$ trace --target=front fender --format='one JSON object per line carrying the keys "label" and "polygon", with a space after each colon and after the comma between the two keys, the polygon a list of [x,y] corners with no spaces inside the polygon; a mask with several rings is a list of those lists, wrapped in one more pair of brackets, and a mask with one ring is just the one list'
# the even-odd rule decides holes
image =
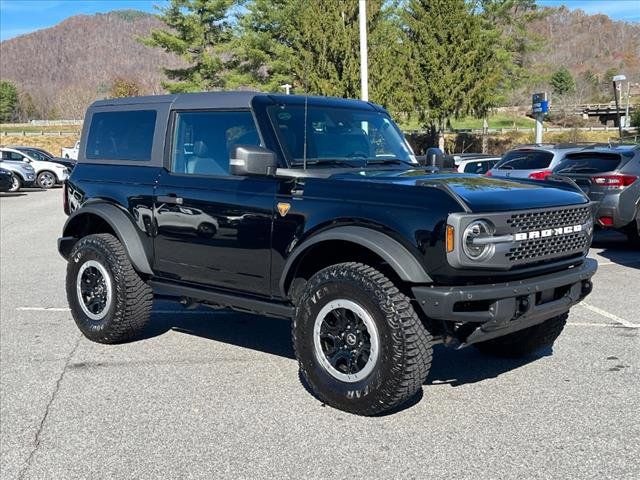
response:
{"label": "front fender", "polygon": [[84,205],[73,213],[67,220],[63,228],[63,237],[58,240],[58,248],[61,255],[66,259],[69,255],[73,246],[79,239],[78,232],[81,232],[87,221],[89,221],[91,216],[97,216],[109,225],[125,249],[135,269],[139,272],[150,275],[154,274],[151,267],[152,255],[152,246],[149,240],[141,236],[130,215],[122,209],[114,205],[104,202],[93,202]]}
{"label": "front fender", "polygon": [[292,273],[298,259],[312,246],[322,242],[334,240],[346,241],[357,244],[371,251],[386,261],[401,280],[413,283],[420,284],[431,283],[432,280],[416,257],[404,246],[396,240],[384,233],[369,228],[356,226],[342,226],[323,231],[305,240],[291,253],[285,264],[279,285],[280,293],[286,298],[286,286],[288,277]]}

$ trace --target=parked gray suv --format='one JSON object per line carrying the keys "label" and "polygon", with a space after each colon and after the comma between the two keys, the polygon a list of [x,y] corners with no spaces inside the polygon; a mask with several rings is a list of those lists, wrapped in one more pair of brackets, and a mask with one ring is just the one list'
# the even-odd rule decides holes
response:
{"label": "parked gray suv", "polygon": [[34,168],[29,163],[12,159],[9,153],[2,151],[0,159],[0,167],[12,173],[12,184],[9,190],[11,192],[15,192],[24,186],[29,186],[33,184],[36,177]]}
{"label": "parked gray suv", "polygon": [[568,153],[581,150],[585,147],[578,144],[533,144],[531,145],[523,145],[505,153],[500,161],[490,170],[486,174],[486,176],[492,176],[544,180]]}
{"label": "parked gray suv", "polygon": [[597,146],[586,148],[579,152],[568,153],[564,158],[553,170],[553,174],[560,175],[571,179],[576,182],[592,201],[597,202],[596,221],[600,227],[617,229],[626,233],[633,242],[640,246],[640,145],[622,145],[620,146]]}

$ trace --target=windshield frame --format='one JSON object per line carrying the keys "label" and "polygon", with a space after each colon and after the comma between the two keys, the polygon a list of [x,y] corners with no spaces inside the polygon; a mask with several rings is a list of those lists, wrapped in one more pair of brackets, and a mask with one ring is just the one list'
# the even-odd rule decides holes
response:
{"label": "windshield frame", "polygon": [[[307,157],[307,167],[318,168],[347,168],[360,169],[368,167],[373,168],[389,168],[394,169],[420,166],[414,152],[403,133],[387,112],[381,108],[373,108],[372,104],[357,105],[354,100],[354,106],[346,105],[338,105],[333,102],[326,102],[318,101],[318,97],[309,97],[308,104],[308,109],[344,110],[384,118],[396,134],[406,155],[406,159],[394,155],[374,157],[357,156],[353,157]],[[294,158],[291,154],[275,118],[273,112],[279,107],[303,109],[305,103],[293,102],[277,102],[265,106],[264,112],[268,120],[268,124],[279,147],[288,168],[297,169],[303,169],[305,163],[303,158]],[[309,122],[307,122],[307,132],[309,127]]]}

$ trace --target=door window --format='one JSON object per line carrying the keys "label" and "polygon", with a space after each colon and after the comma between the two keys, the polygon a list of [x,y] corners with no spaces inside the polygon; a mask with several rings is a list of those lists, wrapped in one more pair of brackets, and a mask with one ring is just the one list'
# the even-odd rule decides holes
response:
{"label": "door window", "polygon": [[171,167],[173,172],[185,174],[222,176],[229,175],[229,155],[235,145],[260,145],[260,139],[251,112],[247,111],[203,111],[201,112],[181,112],[177,114],[176,118],[172,149]]}
{"label": "door window", "polygon": [[2,158],[3,160],[22,161],[24,158],[24,156],[18,153],[14,152],[7,151],[3,151],[2,154]]}

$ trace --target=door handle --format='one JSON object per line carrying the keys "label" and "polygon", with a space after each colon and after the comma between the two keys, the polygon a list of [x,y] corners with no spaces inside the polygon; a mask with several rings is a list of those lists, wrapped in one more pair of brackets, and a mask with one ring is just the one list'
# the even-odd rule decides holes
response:
{"label": "door handle", "polygon": [[160,203],[166,203],[182,205],[183,203],[183,198],[179,197],[175,194],[170,194],[166,195],[159,195],[156,200]]}

